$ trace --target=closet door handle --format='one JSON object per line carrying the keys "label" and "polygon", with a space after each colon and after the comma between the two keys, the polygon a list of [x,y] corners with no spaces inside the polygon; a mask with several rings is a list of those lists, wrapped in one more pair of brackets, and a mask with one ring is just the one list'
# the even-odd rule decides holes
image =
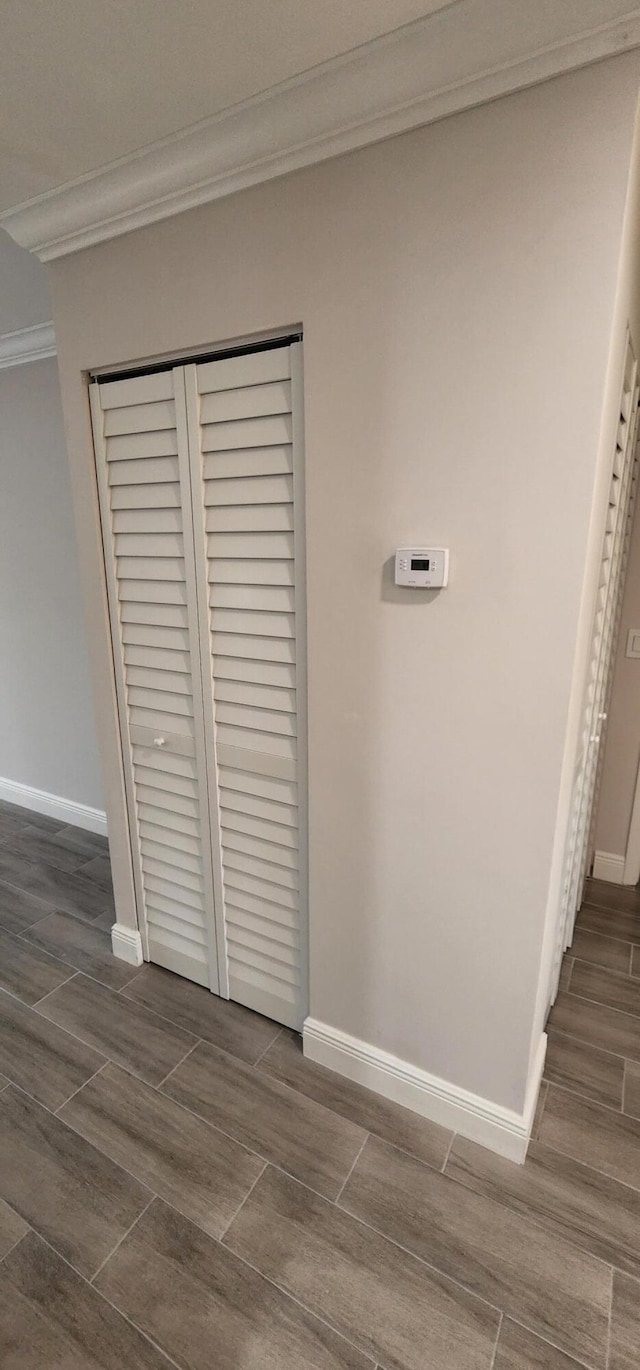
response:
{"label": "closet door handle", "polygon": [[154,746],[158,747],[162,747],[166,745],[166,740],[163,736],[159,736],[154,738]]}

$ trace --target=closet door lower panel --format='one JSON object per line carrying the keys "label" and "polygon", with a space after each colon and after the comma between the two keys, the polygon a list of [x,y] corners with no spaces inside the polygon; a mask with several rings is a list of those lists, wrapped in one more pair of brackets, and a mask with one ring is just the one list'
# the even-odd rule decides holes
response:
{"label": "closet door lower panel", "polygon": [[298,1029],[307,1013],[306,815],[306,754],[303,519],[301,429],[296,372],[300,348],[295,345],[191,366],[186,377],[197,563],[205,572],[197,590],[206,601],[204,626],[208,639],[211,731],[218,833],[229,997]]}
{"label": "closet door lower panel", "polygon": [[219,988],[214,920],[209,811],[204,746],[201,668],[198,632],[183,369],[90,386],[112,633],[136,887],[145,957],[215,990]]}

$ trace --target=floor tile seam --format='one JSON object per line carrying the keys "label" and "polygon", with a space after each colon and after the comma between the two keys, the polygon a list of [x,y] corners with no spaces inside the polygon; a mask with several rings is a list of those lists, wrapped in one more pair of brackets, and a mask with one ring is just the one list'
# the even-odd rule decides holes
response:
{"label": "floor tile seam", "polygon": [[96,1079],[96,1078],[111,1062],[108,1057],[90,1077],[74,1090],[69,1097],[64,1100],[55,1110],[52,1110],[53,1116],[58,1117],[61,1109],[65,1107],[89,1084]]}
{"label": "floor tile seam", "polygon": [[[371,1363],[371,1370],[387,1370],[382,1362],[376,1363],[368,1352],[363,1351],[362,1347],[348,1337],[327,1318],[312,1309],[300,1299],[262,1271],[245,1256],[237,1252],[224,1241],[230,1227],[237,1216],[237,1212],[218,1239],[209,1232],[205,1231],[196,1220],[183,1213],[174,1203],[160,1195],[153,1194],[147,1208],[156,1200],[171,1210],[179,1217],[197,1227],[199,1231],[203,1232],[207,1239],[252,1271],[284,1297],[312,1318],[338,1336],[345,1344],[366,1357]],[[122,1239],[129,1235],[143,1216],[142,1212]],[[268,1161],[260,1174],[251,1186],[252,1190],[270,1163]],[[246,1195],[237,1211],[239,1212],[250,1195]],[[121,1312],[117,1304],[112,1304],[116,1311]],[[160,1343],[156,1343],[160,1350],[164,1350]],[[107,1258],[105,1266],[115,1253]],[[96,1279],[99,1271],[91,1279]],[[398,1370],[395,1366],[390,1370]]]}
{"label": "floor tile seam", "polygon": [[[545,1026],[545,1031],[563,1037],[567,1037],[574,1041],[580,1042],[584,1046],[589,1048],[615,1060],[622,1061],[627,1059],[622,1052],[616,1052],[604,1047],[598,1045],[565,1028],[557,1027],[549,1016]],[[573,996],[572,997],[579,998],[579,996]]]}
{"label": "floor tile seam", "polygon": [[[291,1084],[277,1071],[265,1071],[260,1068],[260,1072],[290,1088],[295,1092],[326,1109],[337,1117],[367,1132],[371,1138],[390,1146],[410,1157],[417,1160],[437,1171],[444,1170],[444,1165],[426,1160],[415,1151],[395,1141],[390,1141],[388,1137],[371,1125],[356,1122],[345,1113],[341,1112]],[[451,1134],[447,1147],[447,1154],[445,1158],[445,1164],[457,1133],[448,1128],[444,1124],[436,1122],[422,1115],[415,1114],[405,1106],[379,1096],[383,1104],[392,1106],[401,1111],[409,1113],[420,1122],[425,1123],[427,1127],[432,1127]],[[344,1084],[358,1084],[344,1077],[340,1077]],[[368,1086],[357,1086],[363,1089],[375,1094]],[[258,1062],[255,1068],[259,1068]]]}
{"label": "floor tile seam", "polygon": [[640,1022],[640,1009],[637,1014],[633,1010],[626,1008],[624,1009],[615,1007],[614,1005],[601,999],[590,998],[583,994],[579,994],[571,989],[563,991],[583,1003],[590,1003],[596,1006],[605,1008],[612,1012],[617,1013],[624,1017],[636,1019]]}
{"label": "floor tile seam", "polygon": [[284,1030],[284,1027],[279,1027],[276,1032],[271,1042],[261,1051],[256,1060],[252,1063],[253,1068],[257,1068],[271,1049],[283,1034]]}
{"label": "floor tile seam", "polygon": [[[540,1141],[539,1144],[544,1146],[556,1154],[572,1161],[581,1166],[588,1171],[600,1176],[605,1179],[610,1180],[620,1185],[625,1189],[635,1194],[640,1194],[640,1183],[637,1185],[633,1185],[608,1172],[590,1164],[579,1157],[568,1152],[562,1151],[558,1147],[547,1141]],[[614,1116],[627,1117],[630,1115],[617,1114]],[[631,1121],[640,1121],[635,1119],[631,1119]]]}
{"label": "floor tile seam", "polygon": [[26,1231],[21,1233],[6,1251],[0,1256],[0,1270],[2,1265],[25,1237],[34,1230],[16,1210],[4,1200],[8,1207],[25,1223]]}
{"label": "floor tile seam", "polygon": [[121,1235],[107,1255],[100,1263],[87,1282],[93,1286],[95,1280],[120,1247],[148,1210],[155,1199],[159,1197],[155,1191],[146,1186],[149,1191],[149,1198],[144,1206],[127,1228]]}
{"label": "floor tile seam", "polygon": [[60,989],[78,974],[77,970],[70,966],[66,963],[62,963],[66,969],[72,971],[61,983],[32,1003],[28,1003],[19,995],[8,989],[3,985],[0,987],[7,993],[11,995],[22,1003],[24,1007],[33,1011],[51,995],[58,989]]}
{"label": "floor tile seam", "polygon": [[[612,1255],[607,1257],[596,1254],[583,1243],[579,1244],[572,1233],[584,1230],[573,1225],[568,1229],[556,1230],[553,1225],[553,1214],[547,1217],[514,1204],[467,1184],[450,1172],[446,1172],[446,1177],[469,1192],[487,1200],[529,1222],[536,1228],[550,1237],[554,1237],[602,1266],[616,1270],[640,1281],[640,1247],[636,1257],[630,1249],[627,1264],[618,1264],[613,1258],[614,1240],[605,1236],[597,1239],[612,1248]],[[639,1192],[603,1172],[597,1171],[583,1162],[576,1161],[584,1170],[592,1172],[620,1184],[634,1193]],[[541,1143],[550,1151],[564,1159],[576,1160],[553,1148]],[[634,1261],[639,1273],[634,1276],[629,1268]]]}
{"label": "floor tile seam", "polygon": [[501,1334],[504,1321],[506,1315],[501,1312],[499,1320],[498,1327],[492,1354],[491,1361],[487,1370],[494,1370],[498,1349]]}
{"label": "floor tile seam", "polygon": [[[609,1105],[602,1103],[591,1095],[581,1092],[576,1086],[572,1086],[565,1083],[560,1083],[544,1074],[542,1080],[548,1087],[552,1087],[563,1091],[571,1096],[584,1102],[594,1104],[595,1106],[605,1108],[616,1114],[620,1114],[623,1112],[622,1103],[618,1106]],[[534,1139],[533,1134],[529,1140],[538,1140],[537,1135]],[[538,1131],[542,1121],[542,1117],[539,1121]]]}
{"label": "floor tile seam", "polygon": [[[5,879],[0,871],[0,883],[9,887],[19,893],[46,905],[49,907],[50,912],[72,912],[61,907],[60,903],[56,900],[54,904],[20,884],[16,884],[15,880]],[[99,912],[92,915],[72,914],[88,921],[92,918],[97,918],[107,911],[111,911],[112,897],[101,890],[100,892],[105,895],[106,904]],[[24,864],[31,868],[47,863],[29,861],[24,857]],[[71,875],[75,873],[59,871],[59,874]],[[96,890],[101,889],[97,885]],[[54,870],[59,868],[49,868]]]}
{"label": "floor tile seam", "polygon": [[[325,1194],[317,1190],[288,1171],[282,1166],[254,1151],[231,1134],[225,1132],[221,1129],[216,1127],[198,1114],[194,1114],[191,1109],[185,1108],[186,1112],[190,1113],[197,1121],[203,1122],[215,1132],[219,1133],[247,1152],[263,1162],[262,1169],[252,1183],[248,1192],[243,1198],[236,1213],[229,1221],[220,1239],[211,1238],[222,1242],[228,1231],[241,1209],[248,1200],[257,1184],[269,1166],[278,1173],[300,1185],[316,1197],[337,1208],[339,1212],[348,1216],[356,1222],[374,1232],[392,1245],[397,1247],[424,1265],[440,1274],[445,1278],[465,1289],[475,1297],[492,1307],[498,1307],[471,1288],[439,1268],[393,1238],[358,1215],[353,1213],[343,1205],[338,1203],[338,1198],[332,1200]],[[183,1216],[186,1217],[210,1237],[211,1233],[201,1226],[197,1219],[186,1214],[176,1205],[154,1190],[152,1186],[120,1161],[115,1161],[111,1155],[103,1149],[99,1142],[90,1141],[73,1123],[65,1118],[59,1117],[59,1121],[65,1124],[72,1131],[92,1146],[102,1155],[127,1174],[135,1182],[150,1191],[151,1195],[150,1203],[153,1197],[158,1198]],[[549,1228],[543,1219],[537,1218],[533,1215],[528,1213],[522,1213],[507,1203],[491,1196],[481,1195],[499,1208],[504,1209],[508,1212],[515,1213],[522,1217],[525,1221],[530,1221],[533,1226],[547,1235],[551,1235]],[[576,1246],[575,1242],[568,1236],[563,1234],[553,1234],[558,1236],[559,1240],[563,1240],[575,1250],[595,1261],[605,1267],[615,1268],[623,1273],[630,1273],[625,1266],[617,1266],[613,1267],[611,1262],[603,1260],[601,1256],[596,1256],[591,1252],[580,1246]],[[472,1193],[479,1193],[448,1172],[446,1178],[460,1187]],[[418,1158],[412,1157],[428,1170],[435,1174],[443,1173]],[[89,1085],[90,1079],[69,1097],[73,1098],[85,1088],[85,1084]],[[106,1061],[95,1074],[98,1075],[107,1064],[119,1064]],[[595,1170],[582,1162],[577,1162],[586,1170]],[[33,1099],[25,1090],[19,1091],[25,1093],[34,1103],[39,1104],[38,1100]],[[547,1148],[564,1157],[565,1153],[557,1152],[554,1147]],[[600,1174],[605,1178],[611,1178],[604,1172],[595,1171]],[[633,1192],[637,1192],[629,1185],[624,1188],[631,1188]],[[63,1108],[66,1104],[60,1104],[59,1109]],[[58,1111],[51,1116],[58,1117]],[[95,1079],[95,1075],[90,1078]],[[52,1112],[48,1108],[47,1112]],[[171,1098],[163,1095],[162,1097]],[[19,1086],[13,1086],[19,1089]],[[153,1089],[154,1085],[149,1087]],[[183,1106],[178,1104],[179,1108]],[[546,1146],[546,1143],[540,1145]]]}
{"label": "floor tile seam", "polygon": [[603,971],[607,974],[617,977],[626,984],[630,983],[635,984],[637,977],[632,976],[630,971],[624,971],[612,966],[575,955],[571,958],[573,963],[572,968],[572,975],[578,965],[597,972]]}
{"label": "floor tile seam", "polygon": [[[223,1137],[237,1146],[247,1154],[252,1156],[263,1163],[263,1169],[268,1165],[273,1165],[275,1169],[281,1170],[288,1178],[293,1178],[289,1172],[283,1170],[261,1154],[241,1141],[231,1133],[227,1132],[178,1100],[169,1094],[160,1089],[160,1087],[147,1081],[130,1069],[122,1065],[119,1061],[112,1058],[107,1058],[96,1074],[98,1074],[108,1065],[113,1065],[118,1069],[123,1071],[133,1079],[157,1093],[159,1097],[182,1110],[190,1116],[196,1121],[203,1124],[213,1132]],[[71,1122],[65,1119],[59,1119],[66,1122],[69,1127],[80,1136],[84,1138],[84,1133],[80,1132]],[[103,1151],[99,1143],[94,1142],[90,1144],[95,1146],[99,1151],[109,1159],[113,1159],[107,1153]],[[304,1186],[312,1191],[317,1197],[326,1198],[326,1196],[308,1186]],[[133,1172],[127,1171],[139,1183],[145,1185],[145,1181],[140,1180]],[[75,1093],[81,1093],[85,1086],[85,1084],[89,1084],[91,1080],[87,1080]],[[169,1202],[161,1195],[157,1195],[164,1202]],[[59,1106],[61,1110],[69,1100]],[[127,1170],[126,1166],[121,1166],[122,1169]],[[113,1164],[121,1165],[120,1161]],[[147,1189],[152,1186],[146,1185]],[[96,1078],[93,1075],[91,1079]],[[40,1102],[35,1099],[34,1102]],[[70,1097],[75,1097],[75,1094]]]}
{"label": "floor tile seam", "polygon": [[204,1039],[198,1037],[187,1049],[180,1059],[166,1074],[157,1084],[153,1086],[159,1093],[165,1082],[174,1072],[182,1066],[194,1050],[201,1044]]}
{"label": "floor tile seam", "polygon": [[239,1253],[226,1243],[228,1228],[218,1243],[223,1249],[231,1254],[255,1274],[299,1308],[308,1316],[314,1319],[340,1338],[348,1346],[367,1358],[371,1364],[371,1370],[397,1370],[397,1366],[387,1367],[383,1361],[375,1359],[371,1352],[364,1350],[362,1345],[348,1336],[330,1319],[312,1308],[282,1285],[265,1273],[256,1265],[244,1255]]}
{"label": "floor tile seam", "polygon": [[367,1130],[356,1155],[353,1160],[333,1202],[337,1206],[342,1195],[361,1157],[364,1150],[365,1146],[371,1135]]}
{"label": "floor tile seam", "polygon": [[264,1174],[268,1167],[269,1162],[265,1161],[264,1164],[250,1185],[249,1188],[235,1210],[232,1216],[225,1224],[223,1229],[216,1239],[221,1245],[226,1234],[233,1223],[250,1197],[257,1184]]}
{"label": "floor tile seam", "polygon": [[605,1370],[608,1370],[610,1362],[612,1321],[613,1313],[613,1296],[614,1270],[612,1267],[611,1277],[611,1281],[608,1322],[606,1350],[605,1351]]}
{"label": "floor tile seam", "polygon": [[[510,1316],[507,1309],[502,1309],[464,1283],[424,1258],[359,1215],[354,1213],[343,1204],[336,1201],[336,1205],[341,1213],[347,1214],[365,1227],[383,1237],[387,1241],[405,1252],[445,1278],[465,1289],[475,1297]],[[509,1213],[514,1213],[522,1218],[524,1222],[530,1222],[533,1227],[547,1236],[552,1236],[569,1247],[578,1254],[593,1262],[604,1271],[613,1269],[612,1262],[604,1260],[581,1247],[576,1245],[570,1238],[559,1234],[551,1233],[542,1221],[527,1214],[519,1213],[501,1200],[492,1196],[479,1195],[498,1208]],[[473,1191],[454,1176],[447,1174],[446,1178],[461,1189],[477,1194],[479,1191]]]}
{"label": "floor tile seam", "polygon": [[[90,972],[85,968],[78,966],[70,959],[66,960],[60,956],[48,951],[37,942],[33,941],[29,934],[43,922],[47,921],[47,919],[43,919],[36,924],[20,933],[10,933],[16,941],[24,942],[27,947],[40,951],[65,967],[72,967],[75,973],[84,975],[116,993],[119,993],[131,983],[135,977],[135,974],[121,986],[117,989],[106,981],[101,979],[94,973]],[[89,927],[92,925],[85,921],[84,926]],[[5,931],[9,933],[9,929],[2,929],[0,926],[0,931]],[[114,957],[112,958],[117,961],[119,959]],[[68,916],[75,917],[75,915],[66,915]],[[56,987],[60,989],[63,985]],[[100,931],[98,928],[93,930]]]}
{"label": "floor tile seam", "polygon": [[[597,930],[593,930],[579,927],[576,922],[573,933],[582,931],[588,933],[592,936],[601,938],[627,945],[632,948],[633,944],[628,937],[619,936],[614,933],[608,933]],[[594,907],[585,903],[584,908]],[[570,944],[567,950],[571,951],[572,944]],[[640,925],[640,913],[638,919]],[[624,913],[624,910],[617,911]]]}
{"label": "floor tile seam", "polygon": [[[362,1145],[369,1134],[368,1129],[362,1127],[335,1110],[313,1098],[278,1076],[273,1076],[257,1069],[256,1065],[250,1064],[221,1047],[217,1046],[206,1039],[201,1039],[200,1044],[211,1046],[225,1056],[232,1063],[239,1063],[246,1069],[256,1074],[258,1081],[270,1080],[279,1085],[290,1094],[310,1104],[364,1134]],[[173,1067],[159,1087],[164,1091],[164,1086],[178,1067]],[[225,1132],[216,1124],[209,1124],[219,1130]]]}
{"label": "floor tile seam", "polygon": [[[626,1118],[631,1122],[637,1122],[640,1127],[640,1119],[633,1118],[633,1116],[623,1112],[622,1107],[614,1107],[586,1097],[564,1085],[548,1079],[548,1077],[544,1077],[549,1086],[571,1096],[573,1098],[577,1098],[597,1109],[601,1109],[606,1113],[618,1118]],[[640,1063],[630,1059],[630,1064],[636,1065],[640,1065]],[[624,1062],[627,1058],[619,1058]],[[624,1079],[624,1069],[623,1071],[623,1081]]]}
{"label": "floor tile seam", "polygon": [[[190,1050],[201,1043],[204,1039],[196,1038],[194,1034],[174,1023],[171,1020],[165,1019],[154,1011],[141,1004],[135,1003],[136,1007],[142,1010],[144,1014],[148,1014],[153,1018],[155,1018],[162,1022],[166,1022],[176,1030],[186,1035],[195,1039],[189,1049]],[[117,999],[119,991],[114,990],[111,986],[105,985],[94,977],[90,975],[85,971],[80,971],[76,970],[69,978],[69,981],[78,976],[82,976],[87,979],[100,986],[100,988],[105,989]],[[71,1035],[77,1037],[77,1034],[73,1033],[69,1028],[57,1022],[57,1020],[49,1018],[45,1020],[52,1023],[56,1026],[67,1032]],[[76,1038],[80,1041],[87,1047],[95,1051],[99,1054],[106,1054],[98,1048],[94,1047],[83,1038]],[[39,1012],[39,1006],[48,995],[37,1001],[37,1005],[28,1006],[34,1011]],[[129,1073],[133,1074],[136,1073],[129,1069]],[[39,1014],[42,1018],[47,1016]],[[55,991],[48,992],[52,995]],[[56,988],[61,988],[64,986],[60,986]],[[65,980],[65,984],[69,982]],[[169,1074],[173,1073],[170,1070]]]}
{"label": "floor tile seam", "polygon": [[[127,981],[120,989],[111,991],[123,999],[146,1012],[150,1013],[162,1021],[167,1023],[175,1029],[193,1037],[197,1036],[189,1029],[185,1028],[175,1020],[155,1009],[151,1009],[139,999],[125,993],[139,976],[144,966],[137,968],[131,980]],[[243,1064],[251,1067],[251,1063],[219,1046],[206,1037],[197,1037],[194,1046],[202,1044],[212,1046],[217,1050],[222,1051],[234,1061],[239,1061]],[[177,1067],[173,1067],[162,1082],[163,1085]],[[145,962],[145,966],[153,963]]]}
{"label": "floor tile seam", "polygon": [[[20,932],[16,932],[9,928],[5,928],[0,923],[0,933],[12,938],[16,943],[24,943],[28,949],[39,951],[43,955],[62,967],[66,968],[74,964],[40,946],[36,943],[31,942],[28,935],[32,928],[24,929]],[[47,921],[43,919],[37,924],[32,925],[32,927],[38,926],[40,922]],[[77,971],[77,966],[72,968]]]}
{"label": "floor tile seam", "polygon": [[[535,1333],[539,1340],[549,1347],[563,1355],[568,1356],[571,1361],[575,1363],[577,1370],[593,1370],[593,1367],[586,1362],[579,1359],[571,1353],[565,1351],[559,1346],[547,1337],[539,1333]],[[528,1327],[518,1319],[509,1314],[505,1314],[505,1317],[518,1326],[521,1330],[530,1331]],[[605,1365],[604,1370],[607,1370]]]}
{"label": "floor tile seam", "polygon": [[452,1149],[458,1133],[454,1131],[449,1142],[443,1163],[440,1169],[440,1173],[445,1174],[447,1165],[451,1154]]}
{"label": "floor tile seam", "polygon": [[[130,1326],[142,1335],[144,1339],[163,1355],[176,1370],[181,1370],[178,1364],[160,1344],[156,1342],[124,1312],[119,1308],[70,1261],[39,1231],[28,1224],[29,1230],[58,1258],[79,1277],[83,1284],[97,1296],[101,1299]],[[28,1234],[26,1232],[20,1240],[24,1240]],[[153,1195],[149,1202],[153,1202]]]}

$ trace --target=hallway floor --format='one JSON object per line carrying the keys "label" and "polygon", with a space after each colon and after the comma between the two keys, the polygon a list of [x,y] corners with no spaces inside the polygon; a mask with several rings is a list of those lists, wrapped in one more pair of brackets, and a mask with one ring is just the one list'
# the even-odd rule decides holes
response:
{"label": "hallway floor", "polygon": [[640,898],[633,892],[591,882],[550,1024],[548,1065],[527,1164],[520,1168],[304,1060],[294,1033],[155,967],[132,968],[111,957],[108,931],[113,911],[106,841],[7,805],[0,805],[0,1222],[0,1363],[5,1370],[375,1370],[631,1370],[640,1364]]}

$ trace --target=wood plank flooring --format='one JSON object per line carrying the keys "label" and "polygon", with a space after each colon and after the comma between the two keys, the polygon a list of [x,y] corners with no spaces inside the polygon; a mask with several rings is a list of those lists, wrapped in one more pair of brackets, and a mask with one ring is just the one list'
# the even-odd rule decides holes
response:
{"label": "wood plank flooring", "polygon": [[296,1034],[152,965],[138,970],[112,958],[108,929],[114,913],[105,840],[0,803],[0,1365],[6,1370],[393,1370],[636,1370],[640,1363],[640,895],[591,881],[550,1021],[547,1063],[527,1162],[520,1168],[304,1059]]}

